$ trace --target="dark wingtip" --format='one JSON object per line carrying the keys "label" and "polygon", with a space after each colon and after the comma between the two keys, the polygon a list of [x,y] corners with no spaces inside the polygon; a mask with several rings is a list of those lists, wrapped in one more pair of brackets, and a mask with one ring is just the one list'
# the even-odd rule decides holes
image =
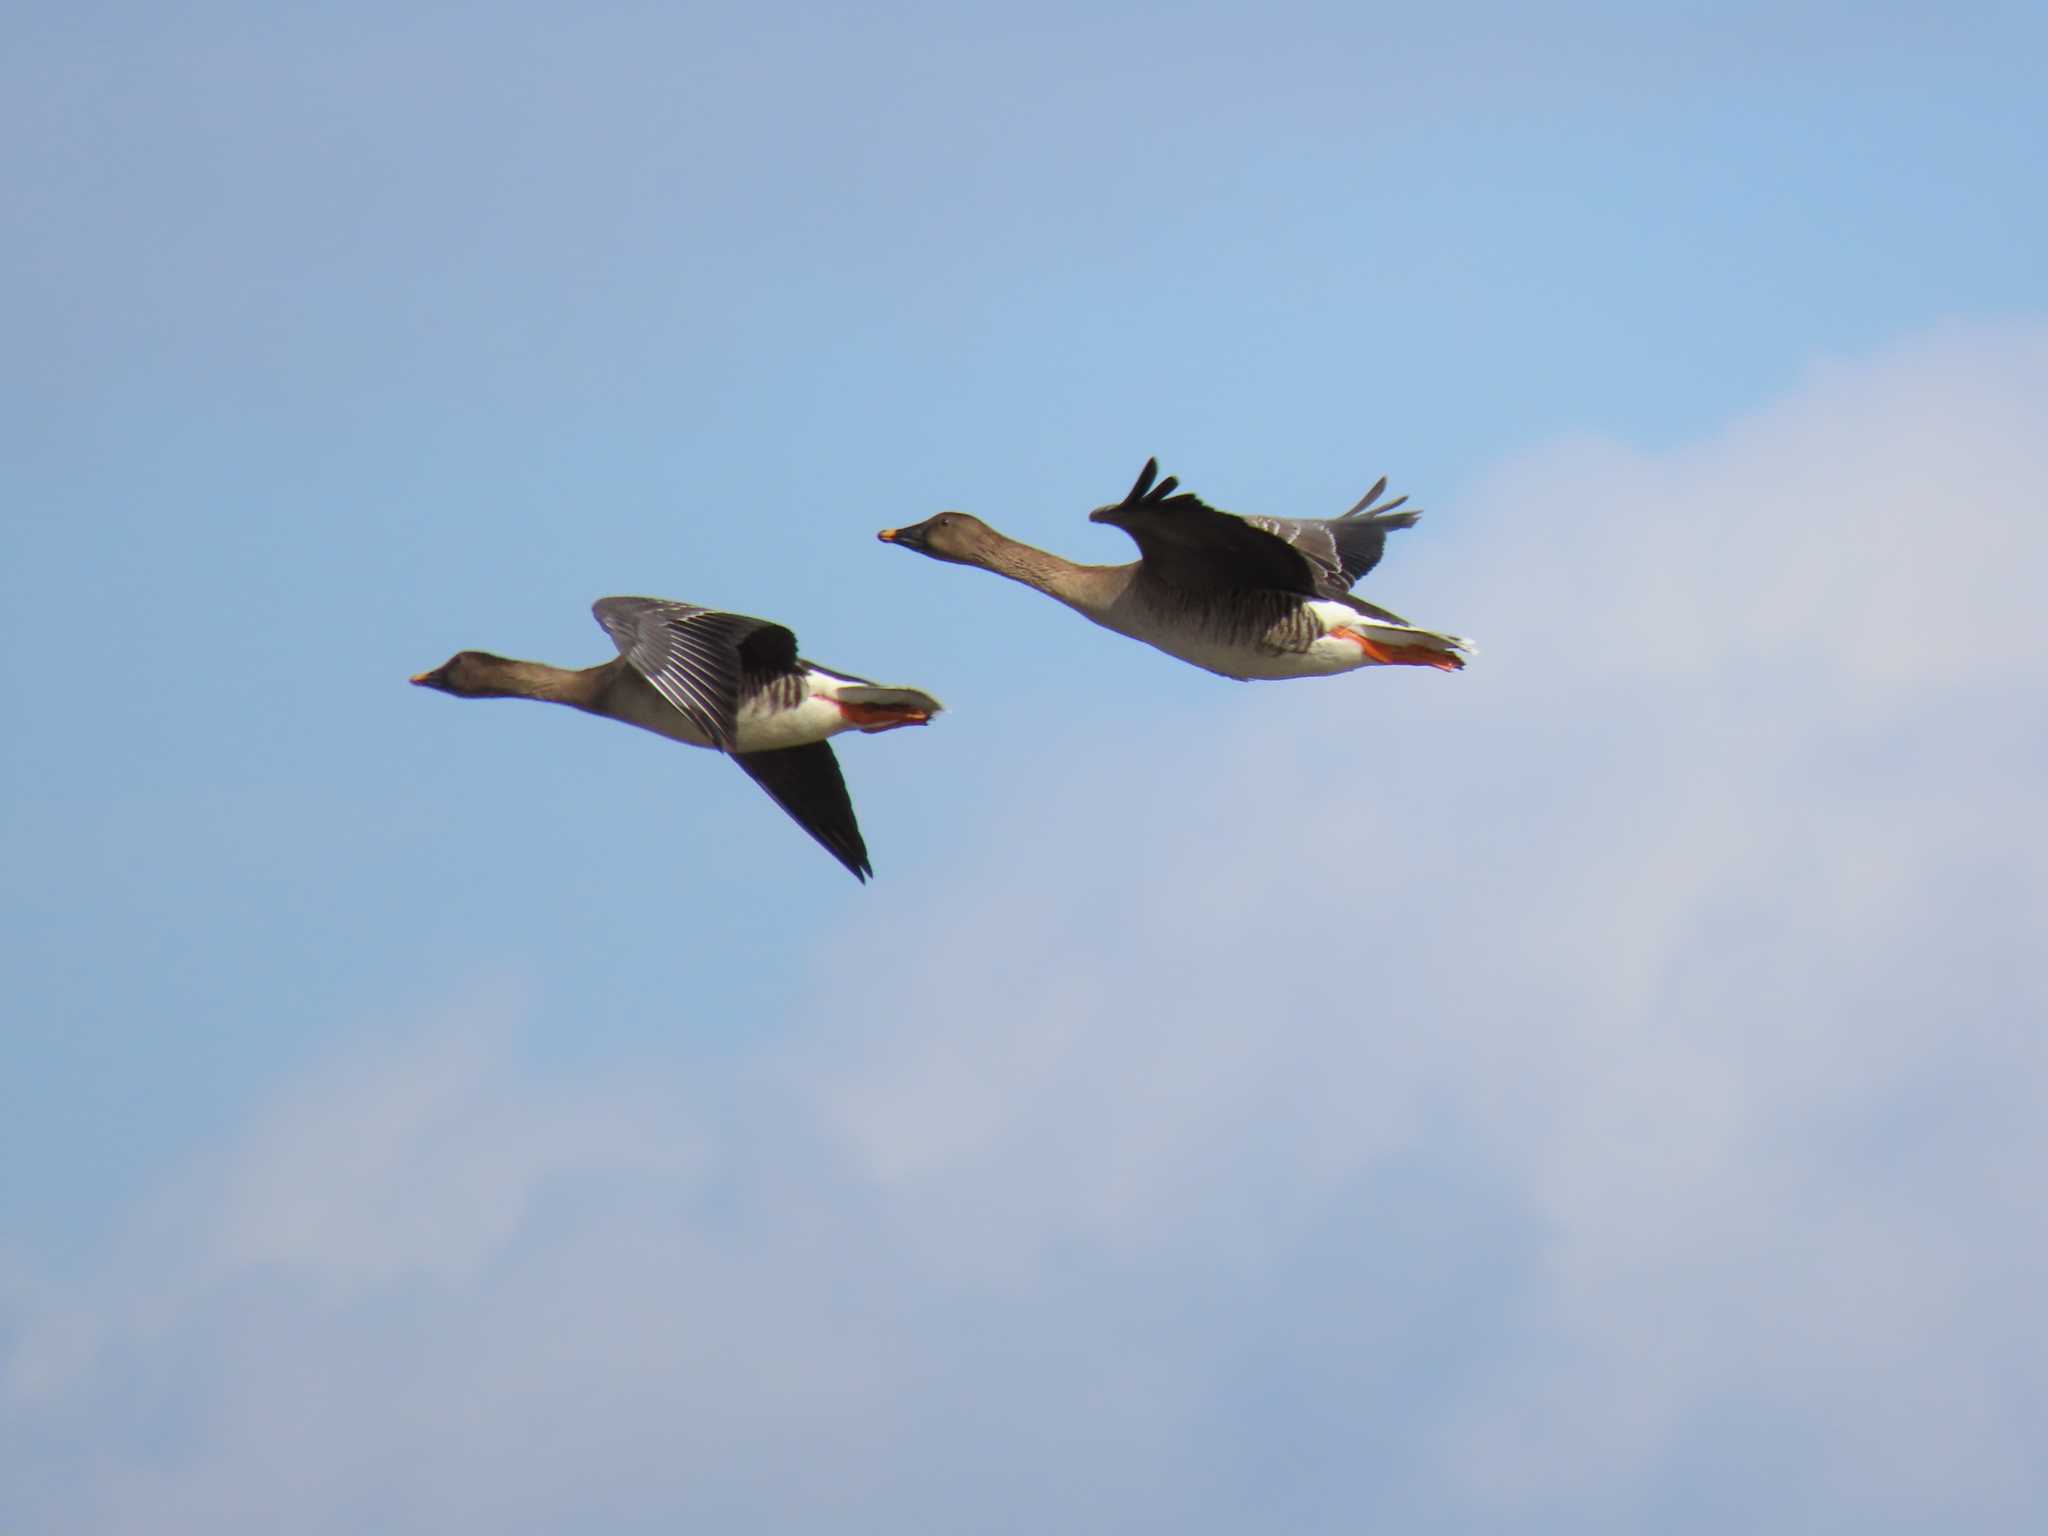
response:
{"label": "dark wingtip", "polygon": [[1387,488],[1388,480],[1384,475],[1341,517],[1346,518],[1361,517],[1366,520],[1377,522],[1390,529],[1411,527],[1422,512],[1419,508],[1395,515],[1410,499],[1407,493],[1381,504],[1374,505]]}

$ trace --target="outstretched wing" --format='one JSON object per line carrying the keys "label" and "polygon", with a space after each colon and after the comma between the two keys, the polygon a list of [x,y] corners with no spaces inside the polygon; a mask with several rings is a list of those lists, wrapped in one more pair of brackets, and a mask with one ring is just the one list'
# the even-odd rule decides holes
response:
{"label": "outstretched wing", "polygon": [[1412,526],[1421,515],[1419,510],[1398,511],[1408,499],[1405,495],[1375,506],[1387,483],[1384,476],[1348,512],[1335,519],[1289,519],[1247,515],[1242,521],[1285,541],[1312,564],[1318,595],[1327,598],[1340,598],[1382,559],[1387,532]]}
{"label": "outstretched wing", "polygon": [[1319,596],[1314,561],[1282,537],[1246,519],[1211,507],[1190,492],[1175,493],[1179,481],[1170,476],[1156,482],[1157,460],[1150,460],[1123,501],[1096,509],[1090,519],[1125,529],[1139,546],[1147,576],[1176,588],[1207,592],[1269,590]]}
{"label": "outstretched wing", "polygon": [[767,751],[733,754],[733,759],[783,810],[863,883],[873,872],[838,762],[828,742],[820,741],[806,745]]}
{"label": "outstretched wing", "polygon": [[774,670],[777,662],[794,665],[797,644],[791,630],[769,621],[666,600],[640,597],[606,597],[593,605],[593,613],[630,666],[647,680],[667,702],[694,723],[718,749],[731,752],[736,739],[736,719],[743,677],[759,671]]}

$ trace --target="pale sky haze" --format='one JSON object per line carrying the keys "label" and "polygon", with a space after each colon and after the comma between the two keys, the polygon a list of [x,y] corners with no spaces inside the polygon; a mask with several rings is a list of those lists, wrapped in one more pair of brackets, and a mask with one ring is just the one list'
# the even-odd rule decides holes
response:
{"label": "pale sky haze", "polygon": [[[0,1532],[1104,1531],[2035,1532],[2048,1516],[2047,1138],[2048,656],[2034,608],[2048,558],[2048,223],[2038,7],[795,6],[239,5],[18,7],[0,49],[0,635]],[[1427,512],[1360,590],[1481,647],[1469,670],[1234,685],[1097,630],[1018,587],[880,546],[873,532],[955,506],[1079,560],[1126,559],[1124,536],[1086,521],[1149,457],[1232,511],[1334,515],[1383,472]],[[610,654],[590,601],[652,593],[788,621],[811,657],[945,699],[932,727],[840,743],[878,878],[858,887],[728,764],[566,711],[449,701],[404,681],[465,646],[582,666]]]}

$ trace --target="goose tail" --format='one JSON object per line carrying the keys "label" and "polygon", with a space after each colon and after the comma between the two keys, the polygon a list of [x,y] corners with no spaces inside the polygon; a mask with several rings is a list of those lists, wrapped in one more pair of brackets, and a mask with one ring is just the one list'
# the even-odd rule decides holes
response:
{"label": "goose tail", "polygon": [[901,726],[925,724],[945,707],[935,698],[917,689],[866,684],[840,686],[833,695],[842,713],[855,727],[864,731],[879,731]]}
{"label": "goose tail", "polygon": [[1344,627],[1344,635],[1359,646],[1371,663],[1385,665],[1426,666],[1448,671],[1463,670],[1466,656],[1475,652],[1476,646],[1465,638],[1409,625],[1398,625],[1368,621],[1354,621]]}

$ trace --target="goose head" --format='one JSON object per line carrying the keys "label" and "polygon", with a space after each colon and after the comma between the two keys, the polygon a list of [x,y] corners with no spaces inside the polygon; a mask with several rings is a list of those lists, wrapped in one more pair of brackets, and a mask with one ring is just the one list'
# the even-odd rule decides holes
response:
{"label": "goose head", "polygon": [[878,539],[944,562],[986,566],[990,552],[1001,546],[1003,538],[977,517],[957,511],[944,511],[917,524],[878,531]]}
{"label": "goose head", "polygon": [[510,675],[516,666],[506,658],[480,651],[462,651],[438,667],[411,677],[410,683],[462,697],[493,697],[522,696],[531,691],[514,686]]}

